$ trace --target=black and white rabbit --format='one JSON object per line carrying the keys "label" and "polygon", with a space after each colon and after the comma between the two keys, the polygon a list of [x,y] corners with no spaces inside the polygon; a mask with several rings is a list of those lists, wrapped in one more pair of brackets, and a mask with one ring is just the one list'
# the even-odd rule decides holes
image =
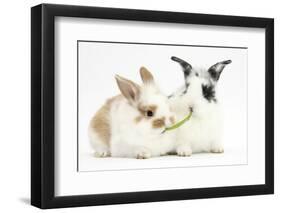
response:
{"label": "black and white rabbit", "polygon": [[185,117],[192,109],[192,115],[190,120],[176,130],[177,132],[177,138],[176,151],[179,156],[189,156],[193,153],[207,152],[220,153],[224,152],[224,146],[221,139],[222,131],[222,114],[218,100],[216,96],[216,86],[222,72],[226,65],[231,63],[231,60],[228,60],[216,63],[207,69],[195,69],[187,62],[177,57],[174,56],[170,58],[176,62],[178,62],[183,69],[185,85],[169,97],[169,99],[172,109],[176,114],[176,119],[179,120]]}

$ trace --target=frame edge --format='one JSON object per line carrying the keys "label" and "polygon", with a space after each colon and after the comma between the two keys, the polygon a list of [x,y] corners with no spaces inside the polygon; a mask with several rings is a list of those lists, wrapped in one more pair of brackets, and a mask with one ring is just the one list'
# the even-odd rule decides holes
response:
{"label": "frame edge", "polygon": [[41,65],[42,61],[41,57],[42,49],[42,5],[38,5],[31,8],[31,205],[41,208],[42,204],[42,180],[41,169],[42,171],[41,160],[42,156],[41,149],[41,126],[41,88],[42,84],[41,82],[42,72]]}
{"label": "frame edge", "polygon": [[265,126],[266,130],[265,131],[266,135],[265,136],[265,155],[266,159],[265,166],[265,181],[267,189],[270,194],[274,194],[274,19],[269,19],[265,28],[265,48],[266,53],[265,60],[265,88],[266,94],[265,101],[266,105],[265,120]]}

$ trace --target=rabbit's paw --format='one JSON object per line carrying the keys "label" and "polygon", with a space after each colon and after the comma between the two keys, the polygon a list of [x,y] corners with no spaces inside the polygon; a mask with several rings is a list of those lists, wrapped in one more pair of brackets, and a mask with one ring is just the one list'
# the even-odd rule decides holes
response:
{"label": "rabbit's paw", "polygon": [[211,149],[211,153],[223,153],[224,151],[225,150],[221,147],[216,147],[218,148],[213,148]]}
{"label": "rabbit's paw", "polygon": [[185,157],[190,156],[192,155],[192,151],[190,147],[188,146],[181,146],[177,148],[177,154],[178,156],[182,156]]}
{"label": "rabbit's paw", "polygon": [[136,152],[136,158],[139,159],[146,159],[151,157],[151,152],[149,150],[145,149],[142,149]]}
{"label": "rabbit's paw", "polygon": [[110,152],[108,151],[96,151],[94,154],[95,157],[103,158],[104,157],[109,157],[110,156]]}

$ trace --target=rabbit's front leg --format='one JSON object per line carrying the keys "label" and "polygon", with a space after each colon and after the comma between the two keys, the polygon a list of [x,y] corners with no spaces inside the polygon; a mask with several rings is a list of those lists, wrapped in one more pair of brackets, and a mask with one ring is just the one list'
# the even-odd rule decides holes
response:
{"label": "rabbit's front leg", "polygon": [[220,141],[222,140],[217,139],[216,141],[212,143],[210,152],[213,153],[223,153],[224,151],[224,147],[222,142]]}
{"label": "rabbit's front leg", "polygon": [[135,151],[135,158],[140,159],[146,159],[151,157],[152,156],[151,152],[148,148],[144,147],[137,147]]}
{"label": "rabbit's front leg", "polygon": [[180,143],[177,147],[176,151],[178,156],[183,156],[183,157],[187,156],[191,156],[192,154],[192,150],[189,144],[190,143]]}
{"label": "rabbit's front leg", "polygon": [[213,146],[211,149],[211,153],[223,153],[224,151],[224,150],[223,146]]}
{"label": "rabbit's front leg", "polygon": [[94,156],[97,157],[101,158],[104,157],[110,157],[111,155],[109,150],[105,149],[101,149],[99,150],[94,152]]}

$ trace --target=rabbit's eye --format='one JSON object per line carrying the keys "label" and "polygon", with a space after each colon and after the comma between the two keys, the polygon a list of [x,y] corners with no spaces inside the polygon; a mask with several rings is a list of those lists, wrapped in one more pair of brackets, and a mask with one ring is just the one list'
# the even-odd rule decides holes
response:
{"label": "rabbit's eye", "polygon": [[149,109],[146,113],[146,115],[149,117],[151,117],[155,114],[150,110]]}

